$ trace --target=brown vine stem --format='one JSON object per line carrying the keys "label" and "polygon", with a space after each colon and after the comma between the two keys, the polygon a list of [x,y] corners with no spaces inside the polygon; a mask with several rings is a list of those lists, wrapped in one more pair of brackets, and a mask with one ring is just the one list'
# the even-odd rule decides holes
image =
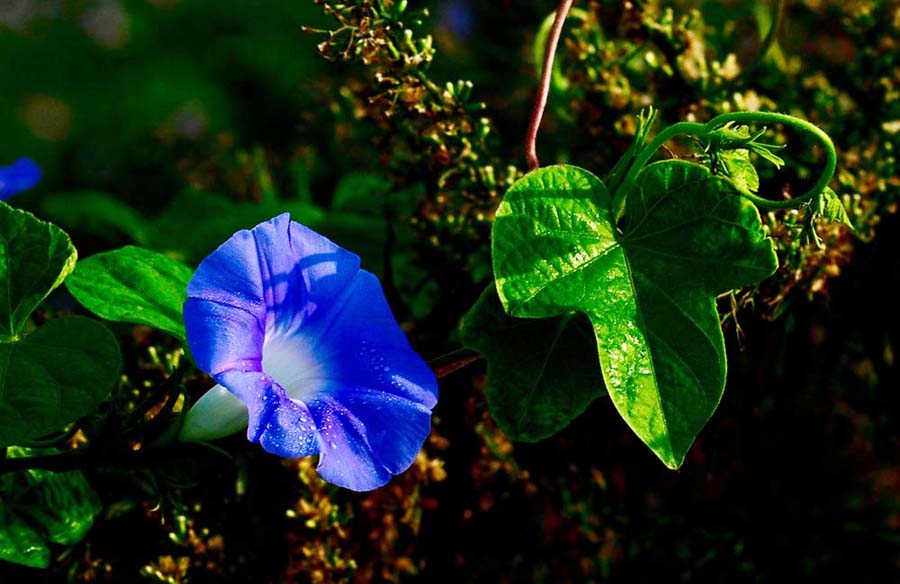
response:
{"label": "brown vine stem", "polygon": [[538,92],[536,96],[526,137],[525,147],[527,163],[530,171],[538,169],[540,165],[536,149],[537,136],[549,95],[554,60],[563,27],[574,0],[561,0],[554,23],[548,38]]}
{"label": "brown vine stem", "polygon": [[483,358],[481,355],[476,352],[463,348],[452,352],[429,361],[428,364],[438,379],[440,379],[473,363]]}

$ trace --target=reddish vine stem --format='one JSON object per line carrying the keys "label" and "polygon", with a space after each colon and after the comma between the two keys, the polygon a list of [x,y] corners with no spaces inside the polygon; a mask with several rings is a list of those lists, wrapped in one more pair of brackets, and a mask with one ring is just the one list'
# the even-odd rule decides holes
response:
{"label": "reddish vine stem", "polygon": [[548,37],[541,77],[531,116],[529,127],[527,131],[525,149],[529,171],[538,169],[540,165],[536,149],[537,136],[549,95],[554,60],[563,27],[574,0],[561,0],[553,26]]}
{"label": "reddish vine stem", "polygon": [[477,352],[462,348],[445,355],[436,358],[428,362],[428,364],[438,379],[440,379],[477,361],[483,358]]}

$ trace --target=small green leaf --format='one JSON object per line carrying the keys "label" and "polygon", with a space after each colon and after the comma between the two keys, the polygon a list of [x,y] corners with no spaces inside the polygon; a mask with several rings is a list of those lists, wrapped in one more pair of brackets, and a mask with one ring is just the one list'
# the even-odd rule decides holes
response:
{"label": "small green leaf", "polygon": [[463,320],[462,339],[465,345],[483,354],[488,362],[486,397],[491,413],[498,426],[513,440],[532,442],[544,439],[563,429],[587,408],[594,399],[605,393],[599,383],[601,376],[595,341],[590,324],[584,315],[574,313],[548,319],[521,319],[508,316],[504,311],[494,286],[490,285]]}
{"label": "small green leaf", "polygon": [[[741,150],[748,154],[752,151],[778,168],[784,166],[784,160],[774,153],[784,149],[784,145],[765,144],[757,140],[765,134],[765,128],[752,135],[748,126],[742,125],[735,125],[730,123],[709,133],[706,137],[708,144],[707,149],[714,156],[718,158],[735,158],[733,154]],[[740,155],[736,157],[740,161],[745,159],[749,165],[749,156]],[[743,167],[743,162],[738,163]]]}
{"label": "small green leaf", "polygon": [[39,220],[31,214],[11,207],[0,201],[0,341],[17,338],[31,314],[49,293],[59,285],[73,269],[78,255],[67,234],[55,225]]}
{"label": "small green leaf", "polygon": [[713,176],[705,167],[681,161],[665,161],[643,168],[625,201],[624,225],[620,232],[612,218],[611,197],[602,181],[584,169],[568,166],[548,167],[528,174],[511,188],[498,210],[492,233],[494,271],[500,297],[509,315],[529,318],[562,316],[578,310],[587,314],[594,329],[604,381],[615,407],[633,430],[667,466],[678,469],[695,438],[717,406],[724,388],[726,365],[724,343],[715,304],[717,294],[760,281],[775,271],[777,262],[772,242],[765,236],[756,207],[742,198],[729,181]]}
{"label": "small green leaf", "polygon": [[[94,517],[101,511],[102,505],[97,495],[79,470],[60,473],[43,470],[31,469],[27,471],[4,477],[3,488],[0,494],[0,559],[38,568],[46,568],[51,560],[47,542],[70,545],[81,541],[93,524]],[[23,448],[11,447],[7,457],[16,458],[45,454],[53,451],[36,451]]]}
{"label": "small green leaf", "polygon": [[135,209],[107,194],[91,192],[74,192],[50,196],[41,201],[41,212],[67,229],[75,236],[82,232],[109,242],[119,243],[132,242],[142,245],[148,244],[151,225]]}
{"label": "small green leaf", "polygon": [[93,519],[102,510],[102,505],[97,495],[80,471],[72,471],[60,473],[36,469],[32,469],[24,473],[30,486],[15,502],[16,509],[23,516],[27,517],[32,524],[39,525],[49,541],[64,545],[70,545],[82,540],[93,524]]}
{"label": "small green leaf", "polygon": [[826,187],[821,196],[821,216],[833,222],[842,224],[853,229],[853,225],[840,198],[830,187]]}
{"label": "small green leaf", "polygon": [[717,154],[718,159],[723,168],[723,174],[728,177],[740,188],[753,193],[758,191],[760,182],[758,174],[750,159],[749,150],[739,149],[733,150],[723,151]]}
{"label": "small green leaf", "polygon": [[783,146],[752,142],[748,144],[748,148],[777,168],[781,168],[785,165],[785,161],[782,158],[775,154],[776,151],[783,149]]}
{"label": "small green leaf", "polygon": [[185,335],[182,313],[182,306],[187,296],[187,285],[193,273],[190,268],[164,255],[140,247],[128,246],[116,250],[94,255],[78,262],[75,270],[66,282],[68,289],[77,300],[88,309],[102,318],[115,321],[142,324],[163,330],[184,341]]}
{"label": "small green leaf", "polygon": [[98,322],[82,317],[68,317],[49,321],[35,332],[21,340],[12,342],[0,342],[0,448],[37,438],[59,429],[83,416],[91,413],[108,394],[116,382],[121,368],[121,358],[117,342],[108,329]]}
{"label": "small green leaf", "polygon": [[659,113],[652,106],[642,110],[637,117],[635,133],[631,143],[626,151],[616,163],[613,168],[605,177],[605,181],[611,191],[617,189],[638,154],[646,145],[648,135],[654,124],[658,114]]}
{"label": "small green leaf", "polygon": [[48,568],[50,561],[50,551],[41,534],[26,522],[5,502],[0,502],[0,559],[34,568]]}

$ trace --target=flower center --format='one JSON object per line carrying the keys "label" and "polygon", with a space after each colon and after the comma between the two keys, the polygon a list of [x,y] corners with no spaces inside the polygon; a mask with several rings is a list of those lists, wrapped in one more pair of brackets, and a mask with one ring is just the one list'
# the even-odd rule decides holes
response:
{"label": "flower center", "polygon": [[316,357],[316,351],[309,339],[297,334],[290,336],[276,334],[266,338],[263,348],[262,370],[283,387],[290,398],[303,402],[321,389],[327,382],[324,363]]}

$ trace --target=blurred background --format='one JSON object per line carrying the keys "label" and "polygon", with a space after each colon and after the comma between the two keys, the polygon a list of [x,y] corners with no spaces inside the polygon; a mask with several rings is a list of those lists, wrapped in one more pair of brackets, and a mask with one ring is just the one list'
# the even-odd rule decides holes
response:
{"label": "blurred background", "polygon": [[[822,226],[826,250],[804,247],[784,225],[791,214],[766,216],[784,266],[768,283],[722,301],[730,368],[724,400],[679,472],[669,471],[634,437],[603,396],[566,430],[538,444],[511,443],[493,424],[484,399],[483,362],[443,378],[433,434],[412,470],[370,495],[341,491],[318,480],[311,460],[281,462],[236,436],[221,445],[234,456],[176,460],[155,468],[86,470],[105,507],[85,541],[56,551],[51,569],[38,571],[0,563],[0,582],[547,582],[641,582],[660,577],[691,582],[801,582],[853,577],[875,582],[900,581],[900,454],[897,431],[900,383],[895,357],[900,331],[897,149],[900,135],[900,2],[797,0],[785,2],[578,1],[559,52],[559,67],[539,145],[543,163],[570,162],[604,174],[630,144],[636,114],[652,103],[669,123],[741,109],[782,111],[811,120],[830,133],[840,153],[836,190],[850,210],[854,227]],[[396,2],[366,2],[343,22],[318,2],[264,0],[0,0],[0,166],[30,156],[45,170],[45,181],[13,202],[68,230],[81,256],[131,243],[153,248],[194,266],[229,235],[285,211],[360,254],[366,267],[381,275],[391,303],[418,350],[428,359],[458,347],[458,322],[490,280],[489,233],[492,210],[523,167],[523,138],[535,82],[535,35],[555,5],[538,0],[435,0],[409,3],[428,13],[391,21]],[[116,327],[129,368],[120,392],[152,391],[163,372],[149,355],[173,350],[170,339],[141,328]],[[789,171],[761,170],[763,193],[803,192],[820,159],[802,139],[771,129],[788,147]],[[400,44],[407,26],[418,44],[431,36],[435,52]],[[211,383],[198,373],[186,383],[197,396]],[[59,291],[49,310],[78,311]],[[779,34],[768,48],[765,34],[780,20]],[[688,146],[673,146],[672,156],[690,156]]]}

